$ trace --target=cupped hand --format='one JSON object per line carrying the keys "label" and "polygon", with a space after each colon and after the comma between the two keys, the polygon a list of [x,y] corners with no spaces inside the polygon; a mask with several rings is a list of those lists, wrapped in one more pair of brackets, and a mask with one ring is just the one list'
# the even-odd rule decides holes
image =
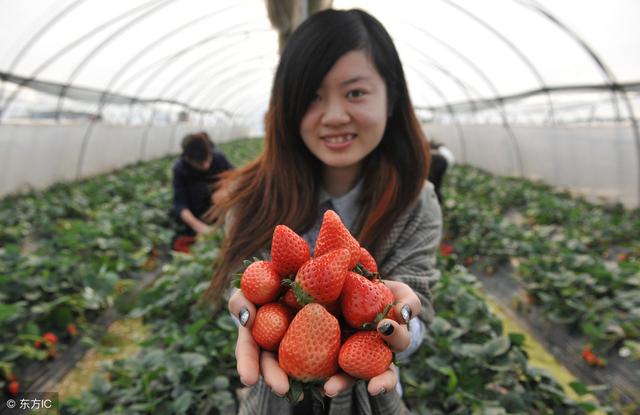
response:
{"label": "cupped hand", "polygon": [[[288,376],[279,365],[276,354],[268,351],[262,351],[253,338],[251,330],[256,312],[255,306],[238,290],[231,297],[228,303],[229,310],[241,323],[239,330],[235,353],[238,373],[243,384],[248,386],[255,385],[261,373],[265,383],[276,395],[283,396],[289,391],[289,383]],[[421,307],[420,301],[417,296],[409,286],[403,283],[394,281],[384,281],[393,293],[396,301],[396,315],[403,317],[406,323],[413,316],[419,314]],[[394,352],[399,352],[407,348],[411,340],[406,324],[402,324],[390,319],[382,319],[377,326],[378,331]],[[394,389],[398,380],[392,364],[389,369],[380,375],[369,380],[367,388],[370,395],[377,395]],[[343,372],[339,372],[324,383],[324,391],[326,395],[332,397],[352,387],[356,379]]]}

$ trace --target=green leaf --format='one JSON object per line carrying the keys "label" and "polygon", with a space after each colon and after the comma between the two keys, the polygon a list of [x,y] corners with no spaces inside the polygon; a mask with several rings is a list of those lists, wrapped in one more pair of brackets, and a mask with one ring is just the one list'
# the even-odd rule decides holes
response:
{"label": "green leaf", "polygon": [[510,332],[512,333],[509,333],[509,339],[511,343],[517,346],[521,346],[525,343],[526,337],[524,334],[514,332]]}
{"label": "green leaf", "polygon": [[185,414],[190,407],[193,401],[193,393],[190,391],[184,391],[172,404],[173,413],[180,414]]}
{"label": "green leaf", "polygon": [[510,343],[509,338],[502,336],[493,339],[483,345],[483,351],[486,356],[491,357],[496,357],[508,351],[510,347]]}
{"label": "green leaf", "polygon": [[303,306],[307,305],[307,304],[315,302],[315,299],[310,295],[307,292],[306,293],[298,282],[294,282],[292,285],[293,292],[299,304]]}
{"label": "green leaf", "polygon": [[588,386],[583,383],[578,381],[574,381],[569,384],[572,389],[580,396],[582,396],[589,393]]}

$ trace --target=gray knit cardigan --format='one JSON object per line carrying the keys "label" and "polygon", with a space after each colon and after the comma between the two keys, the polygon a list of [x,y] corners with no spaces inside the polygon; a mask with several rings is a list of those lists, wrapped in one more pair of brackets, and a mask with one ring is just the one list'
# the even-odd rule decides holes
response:
{"label": "gray knit cardigan", "polygon": [[[381,245],[375,256],[378,260],[380,274],[385,278],[406,283],[415,291],[422,303],[422,310],[419,317],[425,322],[431,322],[433,315],[431,289],[441,274],[436,268],[436,251],[439,245],[442,231],[442,218],[440,208],[432,184],[427,181],[417,201],[405,211],[397,221]],[[319,404],[315,405],[313,414],[346,415],[395,415],[409,413],[396,391],[390,391],[385,394],[374,396],[368,395],[365,381],[358,381],[353,387],[332,399],[329,408],[322,408]],[[256,385],[239,391],[239,415],[290,415],[293,409],[286,399],[273,394],[261,379]]]}

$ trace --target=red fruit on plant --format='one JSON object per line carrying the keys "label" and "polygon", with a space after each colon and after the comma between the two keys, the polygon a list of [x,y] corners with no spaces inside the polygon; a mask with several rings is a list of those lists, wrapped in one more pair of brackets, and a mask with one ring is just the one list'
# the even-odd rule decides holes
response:
{"label": "red fruit on plant", "polygon": [[302,308],[302,306],[297,300],[293,291],[293,289],[289,288],[287,290],[282,298],[282,300],[285,304],[294,309],[298,310]]}
{"label": "red fruit on plant", "polygon": [[376,331],[359,331],[347,339],[340,349],[339,358],[339,366],[348,374],[356,378],[368,380],[385,372],[390,366],[392,359],[392,353],[386,343],[381,339]]}
{"label": "red fruit on plant", "polygon": [[39,340],[35,340],[34,342],[34,346],[36,349],[40,349],[42,346],[42,342]]}
{"label": "red fruit on plant", "polygon": [[320,304],[313,303],[307,305],[300,310],[293,319],[279,347],[278,357],[280,366],[289,376],[302,382],[307,382],[324,380],[336,373],[338,369],[338,355],[340,348],[340,327],[337,319],[333,316]]}
{"label": "red fruit on plant", "polygon": [[7,392],[10,396],[14,397],[18,394],[20,389],[19,382],[16,380],[14,380],[9,383],[7,387]]}
{"label": "red fruit on plant", "polygon": [[281,289],[281,279],[268,261],[256,261],[249,265],[241,277],[240,286],[242,292],[247,299],[256,305],[260,305],[272,302],[276,299]]}
{"label": "red fruit on plant", "polygon": [[271,250],[272,264],[273,268],[282,278],[292,274],[296,273],[301,266],[310,259],[310,250],[308,245],[304,239],[285,225],[277,225],[273,233]]}
{"label": "red fruit on plant", "polygon": [[294,314],[293,310],[285,305],[278,303],[269,303],[262,306],[257,310],[252,329],[252,334],[255,341],[265,350],[276,352],[281,341],[285,334]]}
{"label": "red fruit on plant", "polygon": [[453,254],[454,253],[454,249],[453,245],[446,243],[441,243],[440,248],[440,252],[442,256],[447,257]]}
{"label": "red fruit on plant", "polygon": [[297,299],[300,304],[307,304],[311,302],[315,302],[326,304],[335,301],[339,298],[349,268],[350,252],[346,249],[336,249],[326,254],[316,258],[311,259],[302,266],[296,275],[295,282],[293,288]]}
{"label": "red fruit on plant", "polygon": [[348,249],[350,254],[348,269],[350,270],[354,268],[360,257],[360,246],[358,242],[344,225],[337,214],[331,210],[327,210],[324,215],[316,242],[314,253],[314,257],[320,257],[334,250],[342,248]]}
{"label": "red fruit on plant", "polygon": [[73,323],[69,323],[67,327],[67,332],[73,337],[77,336],[78,332],[77,326]]}
{"label": "red fruit on plant", "polygon": [[[354,272],[348,272],[345,281],[340,298],[341,311],[346,323],[355,328],[361,328],[368,323],[375,323],[386,316],[377,316],[383,313],[385,309],[394,302],[394,296],[390,289],[379,279],[370,280],[363,276]],[[393,312],[393,308],[390,308],[386,315],[390,318],[396,317]]]}
{"label": "red fruit on plant", "polygon": [[372,255],[364,247],[360,247],[360,253],[359,262],[365,269],[371,273],[378,273],[378,268],[376,262]]}
{"label": "red fruit on plant", "polygon": [[56,335],[54,333],[50,332],[45,332],[42,337],[46,343],[47,343],[50,345],[54,345],[57,343],[58,339]]}

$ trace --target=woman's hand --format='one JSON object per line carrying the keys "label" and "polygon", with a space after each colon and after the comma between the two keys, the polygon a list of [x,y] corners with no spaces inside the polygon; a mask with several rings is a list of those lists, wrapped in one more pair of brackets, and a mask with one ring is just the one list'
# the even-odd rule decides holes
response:
{"label": "woman's hand", "polygon": [[287,375],[280,367],[276,356],[273,352],[262,351],[252,337],[251,329],[256,313],[256,308],[238,289],[229,300],[228,307],[231,313],[238,318],[241,324],[239,330],[235,353],[237,362],[237,369],[241,382],[245,385],[249,386],[254,385],[258,380],[261,372],[265,382],[276,395],[283,396],[289,391],[289,383]]}
{"label": "woman's hand", "polygon": [[[421,310],[421,304],[419,299],[412,289],[407,285],[400,282],[385,279],[385,283],[392,292],[397,303],[395,307],[395,313],[405,321],[404,325],[390,319],[384,319],[379,322],[377,326],[377,331],[381,334],[381,338],[386,341],[393,352],[400,352],[406,349],[412,340],[406,324],[412,317],[419,314]],[[369,394],[373,396],[393,390],[396,386],[398,379],[395,371],[392,365],[387,371],[371,379],[368,383],[367,389]],[[324,385],[325,393],[329,396],[334,396],[351,387],[356,380],[345,373],[340,373],[330,378]]]}
{"label": "woman's hand", "polygon": [[[289,391],[289,383],[287,375],[280,367],[275,353],[262,351],[252,337],[251,330],[256,312],[255,306],[238,290],[231,297],[228,304],[229,311],[241,321],[235,353],[237,362],[237,370],[242,383],[248,386],[254,385],[258,380],[261,372],[265,383],[276,395],[283,396]],[[421,308],[420,300],[410,287],[404,283],[393,281],[384,281],[392,292],[397,303],[395,307],[396,315],[401,316],[406,322],[419,313]],[[393,351],[398,352],[405,350],[410,343],[411,339],[406,324],[400,324],[390,319],[383,319],[378,323],[377,330]],[[377,395],[394,389],[398,381],[396,373],[392,365],[386,372],[371,379],[368,384],[368,392],[372,395]],[[327,379],[324,385],[324,391],[327,396],[333,397],[350,388],[356,380],[345,373],[341,372]]]}

